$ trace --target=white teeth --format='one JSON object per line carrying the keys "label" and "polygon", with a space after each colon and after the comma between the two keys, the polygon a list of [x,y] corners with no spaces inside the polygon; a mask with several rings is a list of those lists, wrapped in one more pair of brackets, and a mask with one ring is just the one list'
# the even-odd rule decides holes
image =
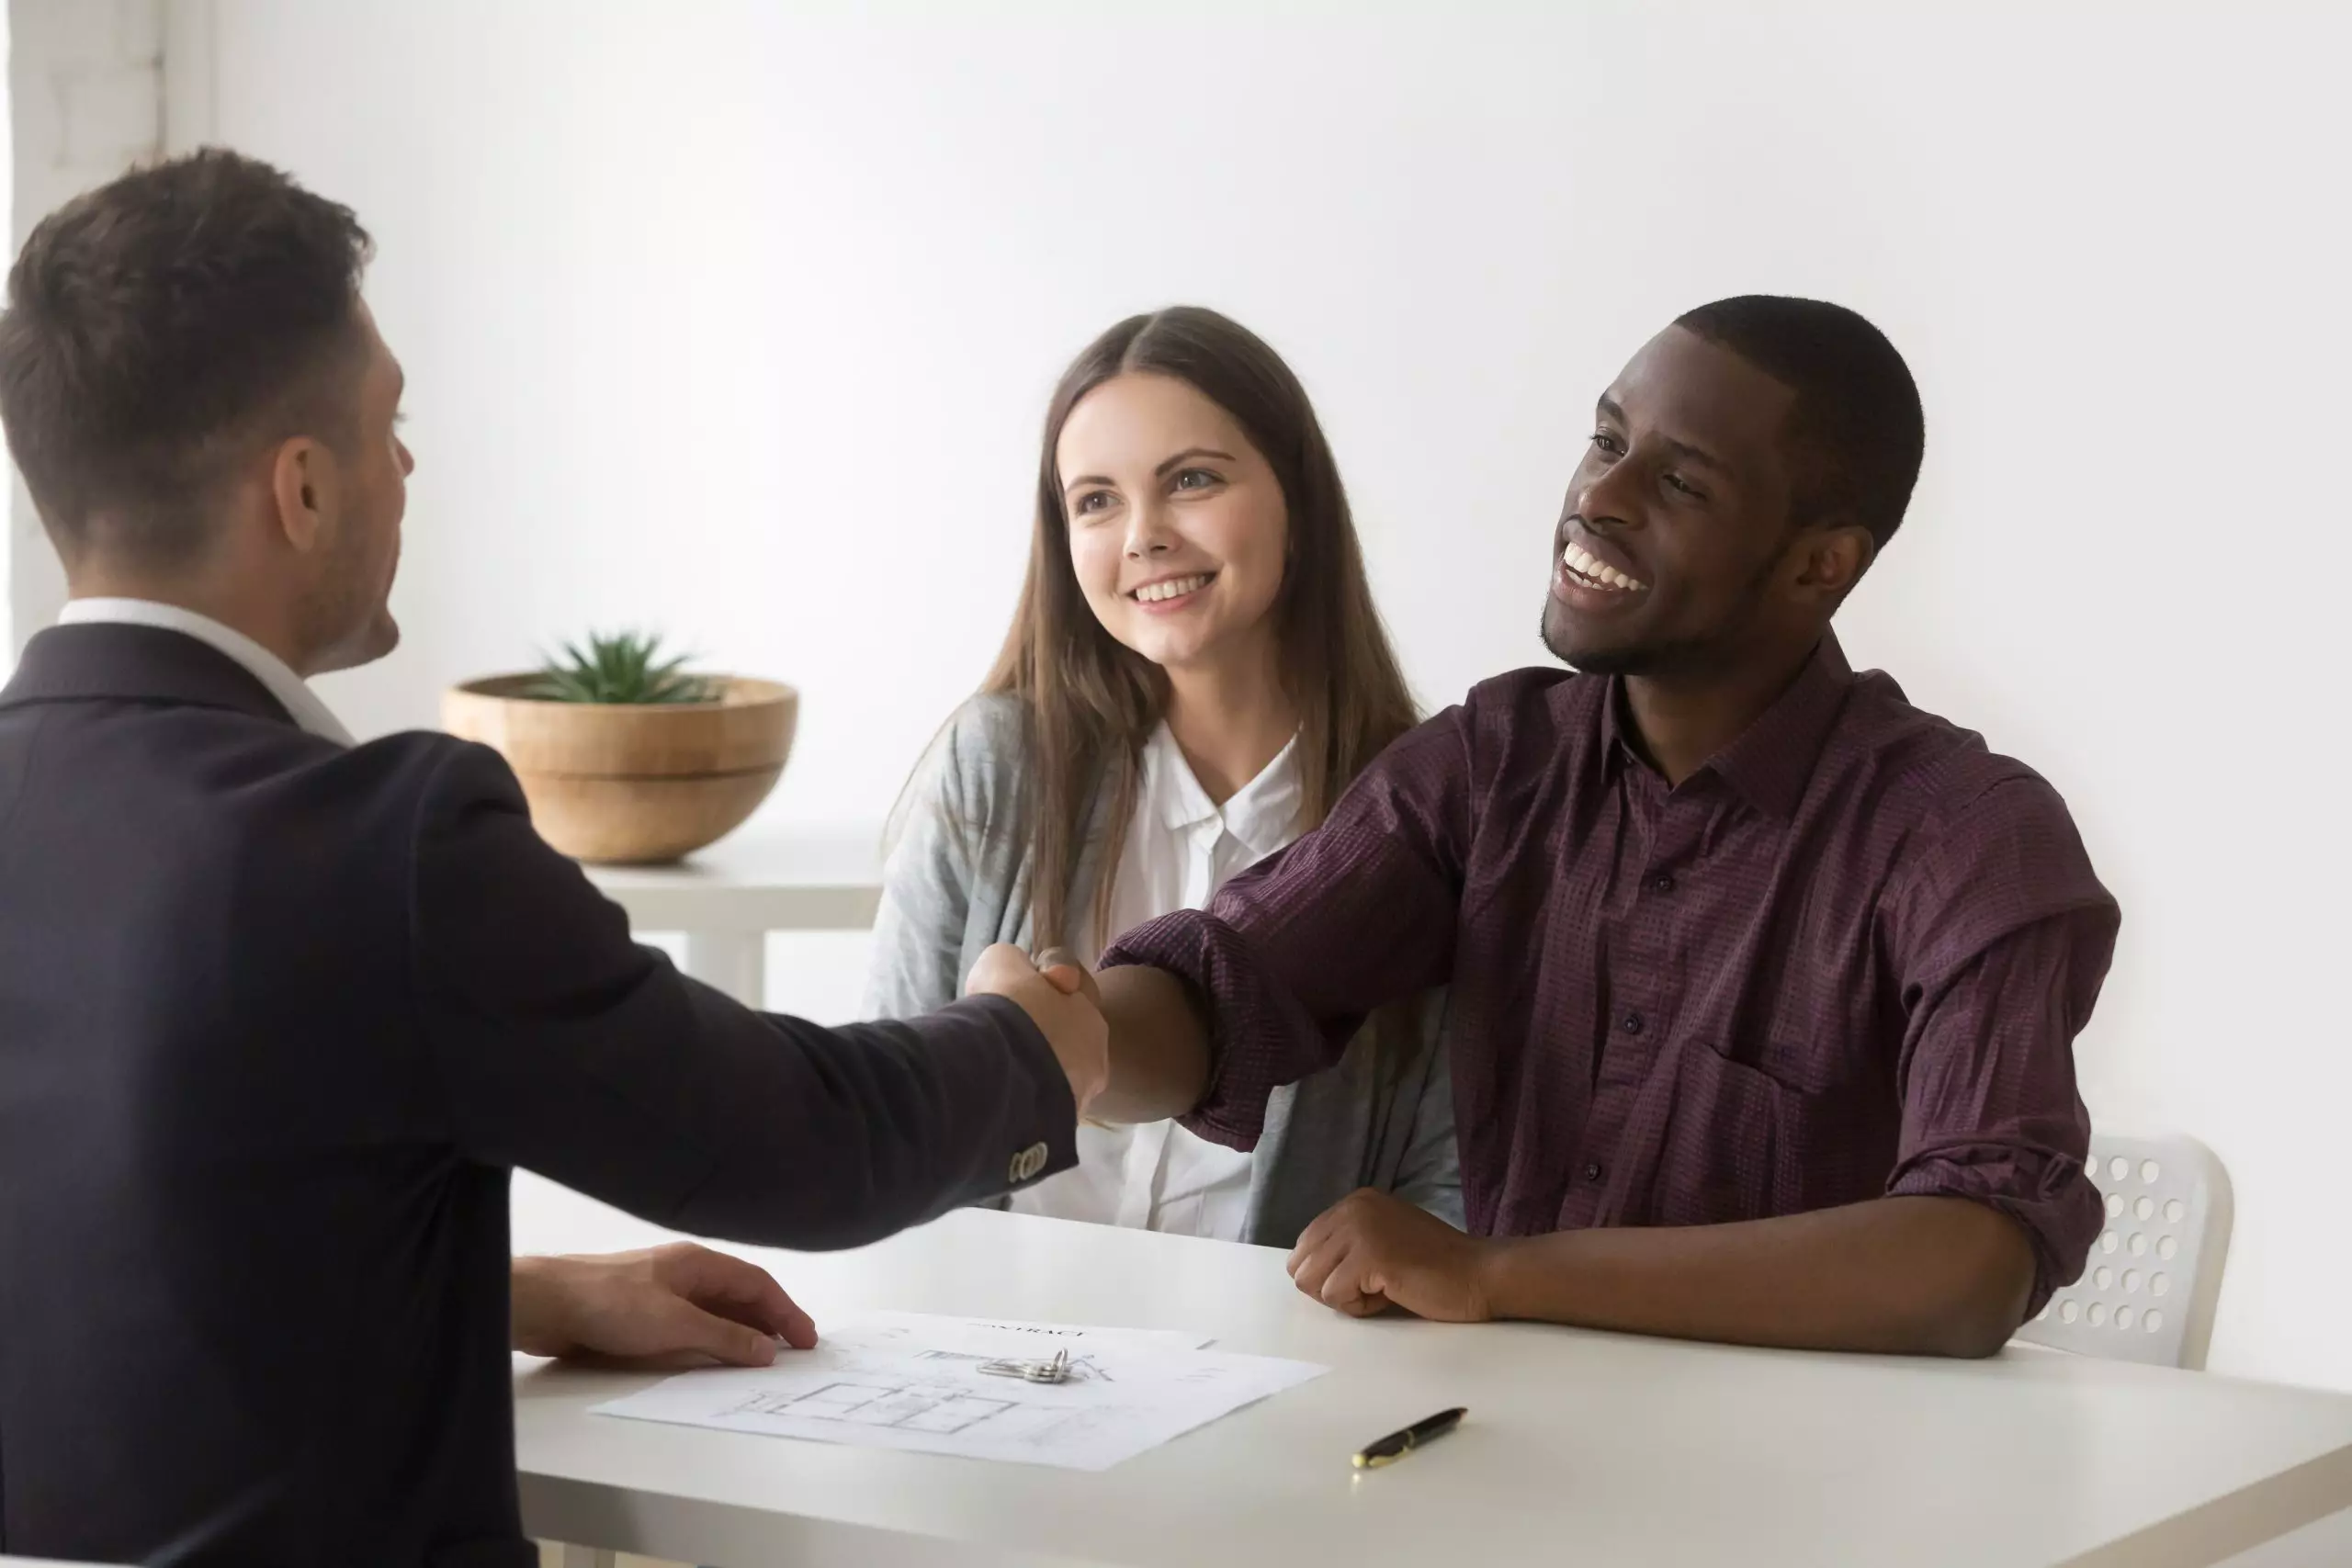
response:
{"label": "white teeth", "polygon": [[1577,545],[1571,544],[1563,551],[1563,563],[1581,576],[1603,586],[1620,591],[1639,591],[1645,586],[1624,573],[1600,560]]}
{"label": "white teeth", "polygon": [[1193,576],[1150,584],[1135,591],[1134,597],[1140,603],[1157,603],[1182,596],[1205,587],[1211,580],[1210,574],[1197,574]]}

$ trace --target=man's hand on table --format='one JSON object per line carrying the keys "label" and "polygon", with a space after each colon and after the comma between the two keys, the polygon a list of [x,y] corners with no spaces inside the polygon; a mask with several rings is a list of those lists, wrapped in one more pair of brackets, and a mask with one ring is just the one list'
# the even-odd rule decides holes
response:
{"label": "man's hand on table", "polygon": [[749,1262],[683,1241],[639,1251],[584,1257],[526,1257],[514,1258],[512,1339],[514,1349],[541,1356],[584,1356],[658,1367],[690,1367],[716,1362],[757,1367],[772,1363],[779,1340],[795,1348],[811,1348],[818,1340],[814,1324],[765,1270]]}
{"label": "man's hand on table", "polygon": [[1302,1235],[1287,1264],[1293,1280],[1303,1292],[1349,1314],[1367,1317],[1395,1305],[1426,1318],[1459,1322],[1485,1321],[1493,1315],[1482,1270],[1487,1247],[1426,1212],[1390,1194],[1368,1189],[1352,1193],[1315,1220]]}
{"label": "man's hand on table", "polygon": [[1092,976],[1067,954],[1051,949],[1035,962],[1017,947],[999,943],[983,951],[967,981],[966,995],[989,994],[1002,997],[1021,1007],[1046,1039],[1069,1079],[1080,1118],[1109,1081],[1108,1028],[1100,1010],[1099,994]]}

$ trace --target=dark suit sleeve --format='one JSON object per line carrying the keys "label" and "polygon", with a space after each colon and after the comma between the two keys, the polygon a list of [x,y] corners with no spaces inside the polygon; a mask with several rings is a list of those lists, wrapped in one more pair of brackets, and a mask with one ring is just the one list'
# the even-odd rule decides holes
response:
{"label": "dark suit sleeve", "polygon": [[631,942],[625,915],[536,834],[510,770],[487,749],[454,745],[422,793],[415,829],[411,927],[417,998],[462,1148],[481,1162],[524,1167],[654,1222],[699,1234],[805,1249],[860,1245],[965,1203],[984,1200],[1073,1165],[1075,1112],[1066,1077],[1043,1037],[1018,1007],[996,998],[963,1000],[924,1019],[831,1028],[756,1012],[676,972],[663,957]]}

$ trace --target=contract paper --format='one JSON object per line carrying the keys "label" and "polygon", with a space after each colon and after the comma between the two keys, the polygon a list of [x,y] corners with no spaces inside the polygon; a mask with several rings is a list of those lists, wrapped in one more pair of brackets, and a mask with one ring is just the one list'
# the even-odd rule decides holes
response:
{"label": "contract paper", "polygon": [[[1091,1471],[1104,1470],[1250,1404],[1311,1380],[1329,1369],[1309,1363],[1204,1349],[1204,1337],[1177,1332],[1045,1325],[880,1312],[828,1329],[815,1350],[781,1352],[771,1368],[697,1370],[594,1408],[598,1414],[726,1430]],[[1071,1359],[1066,1381],[1049,1385],[983,1373],[978,1367],[998,1359],[1044,1359],[1066,1347]]]}

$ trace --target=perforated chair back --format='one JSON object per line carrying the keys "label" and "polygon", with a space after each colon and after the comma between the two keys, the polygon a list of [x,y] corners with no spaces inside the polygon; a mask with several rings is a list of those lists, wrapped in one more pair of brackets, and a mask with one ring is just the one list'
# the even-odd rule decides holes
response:
{"label": "perforated chair back", "polygon": [[2190,1369],[2204,1366],[2232,1224],[2232,1194],[2224,1168],[2210,1148],[2184,1134],[2143,1136],[2094,1133],[2088,1169],[2103,1198],[2106,1223],[2081,1279],[2058,1292],[2016,1337],[2070,1352]]}

